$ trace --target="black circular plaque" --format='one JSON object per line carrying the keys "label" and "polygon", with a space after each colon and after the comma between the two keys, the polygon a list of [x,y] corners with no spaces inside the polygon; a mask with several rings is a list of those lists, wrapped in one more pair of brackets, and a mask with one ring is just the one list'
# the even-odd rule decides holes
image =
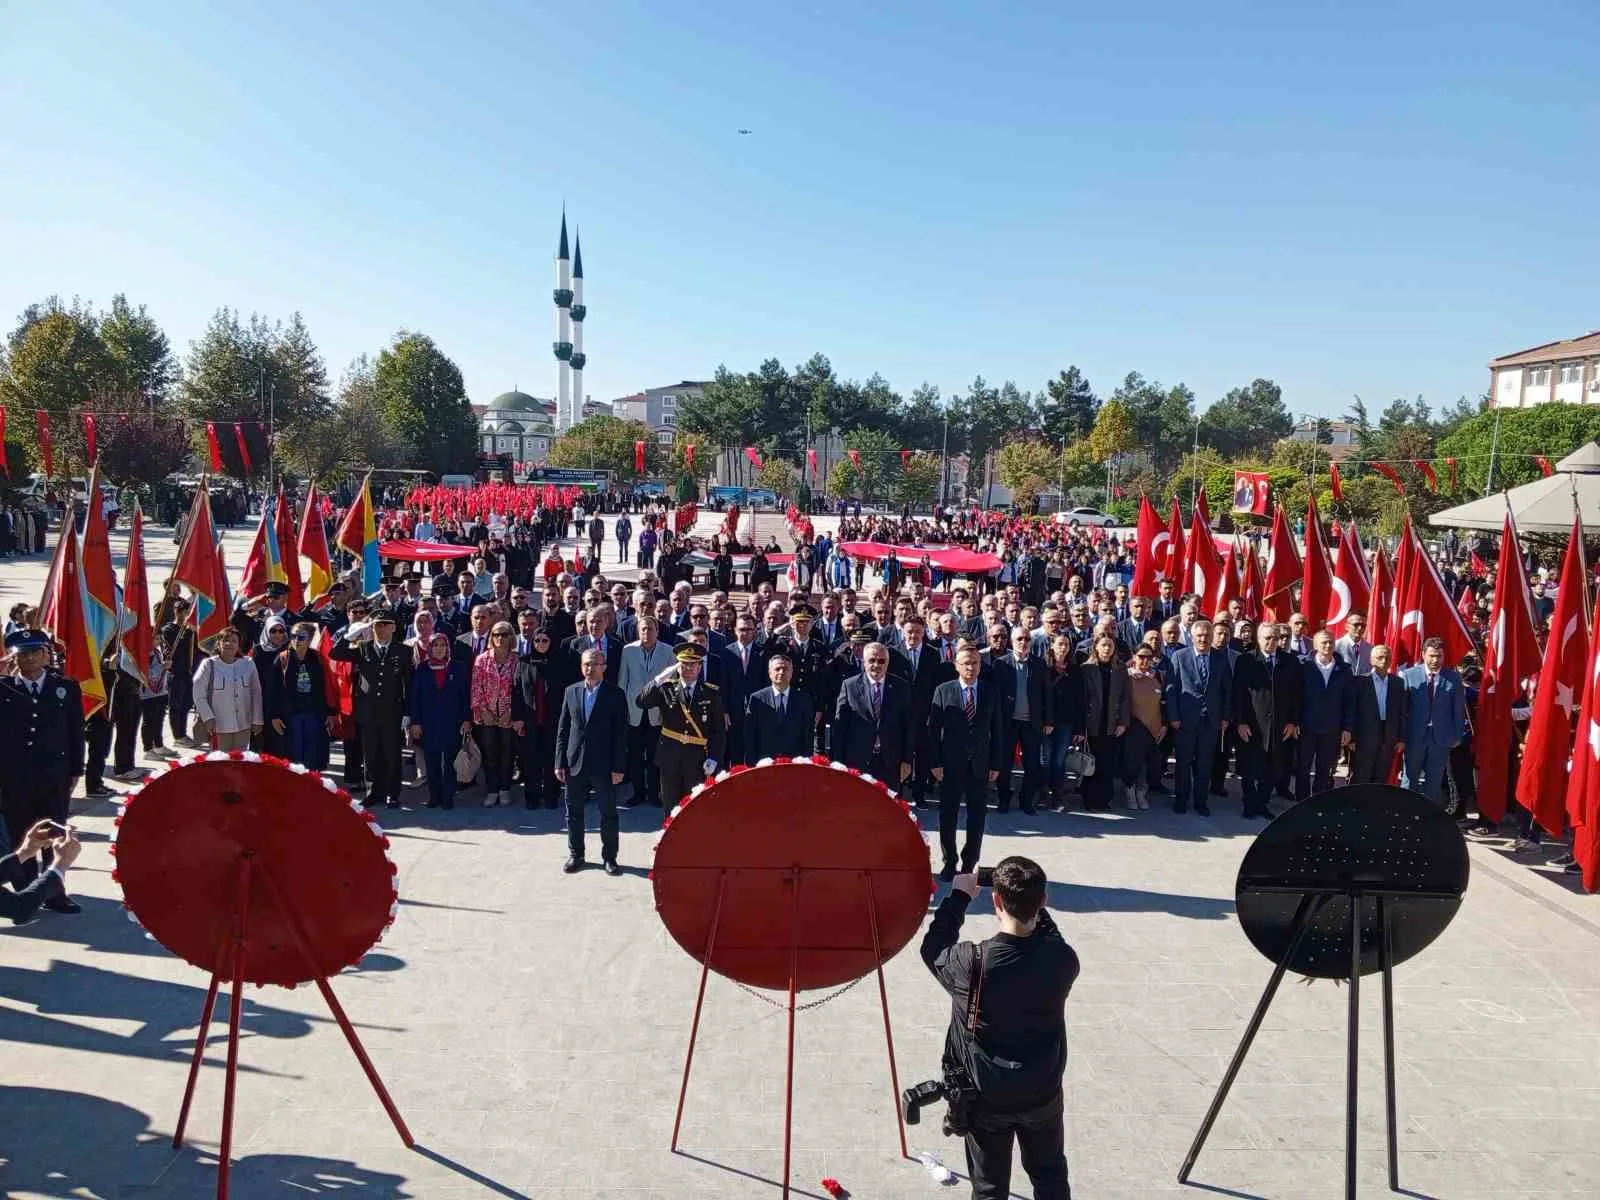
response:
{"label": "black circular plaque", "polygon": [[1378,900],[1381,892],[1389,931],[1392,964],[1416,955],[1442,933],[1458,910],[1470,875],[1466,843],[1452,818],[1419,793],[1381,784],[1363,784],[1331,789],[1285,811],[1260,832],[1241,863],[1236,886],[1236,908],[1246,936],[1263,955],[1276,964],[1290,946],[1302,901],[1309,904],[1308,928],[1288,963],[1289,970],[1312,977],[1348,979],[1350,975],[1351,895],[1360,893],[1361,974],[1380,970]]}

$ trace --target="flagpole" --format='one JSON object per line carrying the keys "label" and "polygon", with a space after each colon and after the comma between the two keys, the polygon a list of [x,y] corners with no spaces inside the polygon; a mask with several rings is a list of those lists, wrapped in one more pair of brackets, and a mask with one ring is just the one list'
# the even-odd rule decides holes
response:
{"label": "flagpole", "polygon": [[1495,412],[1496,418],[1493,429],[1490,458],[1484,493],[1485,498],[1493,491],[1493,482],[1500,428],[1501,412],[1501,406],[1496,403]]}
{"label": "flagpole", "polygon": [[1589,577],[1583,535],[1584,528],[1576,483],[1576,472],[1568,472],[1569,482],[1574,510],[1574,518],[1578,533],[1576,551],[1579,557],[1580,569],[1580,577],[1586,582],[1583,591],[1585,627],[1592,621],[1592,606],[1590,599]]}

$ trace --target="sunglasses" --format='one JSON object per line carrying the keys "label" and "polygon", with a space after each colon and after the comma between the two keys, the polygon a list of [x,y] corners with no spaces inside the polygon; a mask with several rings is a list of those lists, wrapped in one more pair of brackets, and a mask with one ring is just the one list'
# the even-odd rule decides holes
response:
{"label": "sunglasses", "polygon": [[508,632],[500,632],[490,635],[494,638],[501,639],[513,638],[514,634]]}
{"label": "sunglasses", "polygon": [[292,636],[292,640],[296,642],[309,642],[311,638],[310,634],[297,633]]}

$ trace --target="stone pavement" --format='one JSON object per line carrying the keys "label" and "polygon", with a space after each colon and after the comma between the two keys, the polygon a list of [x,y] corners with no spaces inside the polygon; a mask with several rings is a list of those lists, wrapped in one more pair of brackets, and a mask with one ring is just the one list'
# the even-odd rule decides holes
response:
{"label": "stone pavement", "polygon": [[[559,873],[565,849],[557,812],[469,808],[384,814],[400,874],[401,918],[362,966],[334,983],[419,1144],[405,1151],[313,989],[248,992],[234,1153],[234,1196],[644,1198],[775,1196],[782,1166],[783,1012],[714,976],[708,992],[679,1156],[667,1150],[698,970],[655,919],[646,872],[660,811],[625,813],[621,879]],[[1078,1200],[1133,1200],[1189,1194],[1303,1200],[1341,1195],[1345,993],[1331,984],[1285,985],[1195,1171],[1205,1194],[1176,1186],[1175,1173],[1269,971],[1236,928],[1232,878],[1252,832],[1232,800],[1210,820],[1166,812],[995,817],[984,859],[1026,852],[1052,875],[1050,903],[1084,967],[1069,1004],[1068,1149]],[[1535,873],[1491,847],[1473,847],[1473,878],[1458,920],[1431,950],[1397,970],[1401,1182],[1412,1195],[1444,1198],[1593,1196],[1600,1169],[1600,909],[1563,875]],[[214,1185],[225,1025],[213,1024],[186,1150],[169,1146],[206,981],[123,919],[104,846],[114,809],[76,801],[75,819],[89,844],[72,881],[86,912],[0,932],[0,1184],[8,1197],[186,1198],[209,1195]],[[821,1197],[820,1178],[834,1175],[861,1200],[956,1195],[898,1156],[877,990],[868,982],[799,1018],[794,1131],[795,1194]],[[935,1075],[949,1007],[911,945],[886,967],[901,1086]],[[1385,1193],[1378,988],[1363,989],[1362,1194]],[[45,564],[0,563],[0,599],[38,593]],[[933,1110],[909,1141],[961,1167],[959,1144],[941,1137]],[[971,936],[993,932],[993,915],[973,915]]]}

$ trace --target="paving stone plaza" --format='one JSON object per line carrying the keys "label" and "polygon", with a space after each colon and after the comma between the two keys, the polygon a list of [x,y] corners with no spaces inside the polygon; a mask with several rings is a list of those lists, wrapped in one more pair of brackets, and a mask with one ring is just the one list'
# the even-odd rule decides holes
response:
{"label": "paving stone plaza", "polygon": [[[780,1007],[714,976],[708,991],[679,1155],[668,1148],[698,970],[657,921],[647,876],[660,810],[624,813],[620,878],[559,872],[565,851],[559,812],[470,806],[453,810],[384,812],[403,899],[395,926],[363,963],[333,982],[419,1145],[404,1149],[314,990],[251,989],[246,1000],[232,1178],[234,1197],[600,1198],[777,1197],[782,1161],[784,1015]],[[1310,1200],[1343,1194],[1345,991],[1286,982],[1187,1188],[1174,1182],[1180,1162],[1270,970],[1240,933],[1232,899],[1238,861],[1260,825],[1239,818],[1236,794],[1208,819],[1164,811],[993,816],[984,858],[1027,853],[1052,876],[1049,903],[1084,968],[1069,1003],[1068,1157],[1079,1200],[1138,1200],[1181,1195]],[[1567,876],[1535,870],[1494,845],[1474,845],[1467,900],[1443,938],[1396,974],[1401,1183],[1408,1195],[1449,1199],[1595,1196],[1600,1157],[1600,908]],[[186,1150],[169,1147],[207,980],[124,919],[106,845],[115,809],[78,800],[73,815],[88,845],[70,884],[85,909],[0,933],[0,1190],[12,1197],[199,1198],[214,1189],[225,1024],[213,1024]],[[862,1200],[967,1194],[899,1157],[877,990],[870,980],[799,1017],[794,1126],[794,1194],[819,1197],[829,1175]],[[950,1007],[911,944],[886,969],[901,1087],[935,1075]],[[1376,984],[1363,990],[1360,1192],[1386,1194],[1379,1004]],[[38,598],[45,561],[0,563],[3,602]],[[961,1151],[930,1109],[909,1144],[962,1169]],[[152,577],[163,579],[174,546],[157,530],[148,542]],[[982,897],[966,934],[986,937],[996,927]],[[251,531],[228,532],[228,561],[243,563]]]}

